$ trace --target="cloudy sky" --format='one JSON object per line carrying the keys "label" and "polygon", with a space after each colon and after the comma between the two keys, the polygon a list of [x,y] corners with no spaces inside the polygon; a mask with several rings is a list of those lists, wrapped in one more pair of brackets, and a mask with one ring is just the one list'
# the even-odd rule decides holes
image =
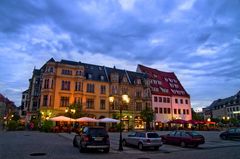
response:
{"label": "cloudy sky", "polygon": [[1,0],[0,3],[0,92],[19,105],[21,100],[21,92],[27,89],[28,85],[28,80],[31,76],[34,67],[39,68],[49,59],[52,57],[56,60],[66,59],[107,66],[111,67],[115,65],[118,68],[135,71],[137,64],[141,64],[156,68],[163,71],[170,71],[176,74],[191,97],[193,107],[204,107],[209,105],[213,100],[230,96],[236,94],[240,89],[240,0],[118,0],[81,0],[22,0],[17,1]]}

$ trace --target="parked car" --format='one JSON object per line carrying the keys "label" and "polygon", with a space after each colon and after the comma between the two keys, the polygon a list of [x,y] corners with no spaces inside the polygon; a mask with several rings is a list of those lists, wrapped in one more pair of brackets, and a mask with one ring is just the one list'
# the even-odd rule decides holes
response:
{"label": "parked car", "polygon": [[101,149],[104,151],[102,152],[108,153],[110,149],[110,145],[109,136],[107,132],[104,127],[94,126],[86,126],[88,127],[84,127],[82,131],[81,131],[79,135],[75,135],[74,139],[73,140],[73,145],[74,147],[78,147],[80,152],[84,152],[88,149]]}
{"label": "parked car", "polygon": [[230,139],[240,139],[240,128],[231,128],[227,130],[228,131],[223,132],[219,135],[221,139],[225,139],[223,140]]}
{"label": "parked car", "polygon": [[205,139],[204,136],[203,136],[198,133],[194,131],[172,131],[172,132],[166,135],[162,135],[162,141],[163,143],[176,144],[181,145],[183,147],[187,147],[185,146],[191,145],[195,147],[198,147],[198,145],[203,144],[205,143]]}
{"label": "parked car", "polygon": [[157,133],[153,132],[132,132],[125,138],[123,138],[123,146],[131,145],[136,146],[137,146],[139,150],[144,150],[142,149],[152,147],[156,150],[158,150],[161,145],[162,147],[162,143],[161,138]]}

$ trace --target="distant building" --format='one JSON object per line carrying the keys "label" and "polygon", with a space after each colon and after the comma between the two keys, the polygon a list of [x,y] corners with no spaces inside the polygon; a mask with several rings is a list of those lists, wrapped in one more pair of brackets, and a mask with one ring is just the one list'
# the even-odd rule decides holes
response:
{"label": "distant building", "polygon": [[23,92],[22,93],[21,105],[20,108],[21,108],[20,111],[20,117],[22,118],[26,118],[26,115],[28,111],[29,105],[28,107],[29,103],[29,96],[28,98],[29,93],[28,89]]}
{"label": "distant building", "polygon": [[13,102],[6,97],[1,94],[0,95],[0,124],[1,126],[3,122],[7,123],[10,119],[11,121],[12,115],[16,113],[16,107],[14,103],[15,102]]}
{"label": "distant building", "polygon": [[211,105],[203,109],[204,114],[204,118],[206,119],[210,118],[227,119],[233,118],[240,119],[240,90],[238,93],[232,96],[226,98],[220,99],[215,100]]}
{"label": "distant building", "polygon": [[155,111],[156,115],[155,123],[158,125],[162,123],[165,123],[171,120],[176,119],[191,120],[192,118],[191,109],[191,105],[190,96],[183,87],[180,82],[176,76],[173,72],[166,72],[160,71],[156,69],[147,67],[142,65],[138,65],[137,71],[142,73],[146,73],[147,77],[150,81],[150,85],[152,98],[152,107]]}

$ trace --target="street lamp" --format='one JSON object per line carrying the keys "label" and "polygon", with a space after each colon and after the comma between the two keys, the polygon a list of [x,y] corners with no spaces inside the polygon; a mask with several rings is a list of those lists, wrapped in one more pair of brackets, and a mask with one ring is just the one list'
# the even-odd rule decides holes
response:
{"label": "street lamp", "polygon": [[[119,107],[120,115],[119,114],[120,122],[120,130],[119,145],[119,151],[123,151],[122,140],[122,106]],[[128,104],[130,101],[130,99],[128,95],[124,94],[122,96],[122,104],[125,105],[123,104]],[[110,96],[109,98],[109,102],[112,103],[113,103],[115,99],[114,100],[114,96]]]}
{"label": "street lamp", "polygon": [[76,110],[74,109],[72,109],[66,108],[65,111],[67,114],[69,111],[70,117],[70,126],[71,124],[71,114],[75,114]]}

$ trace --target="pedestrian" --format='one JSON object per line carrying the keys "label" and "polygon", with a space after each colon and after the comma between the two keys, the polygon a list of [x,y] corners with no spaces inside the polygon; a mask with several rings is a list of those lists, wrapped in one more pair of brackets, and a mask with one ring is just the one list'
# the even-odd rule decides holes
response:
{"label": "pedestrian", "polygon": [[33,130],[34,126],[34,123],[32,121],[30,124],[30,130]]}

